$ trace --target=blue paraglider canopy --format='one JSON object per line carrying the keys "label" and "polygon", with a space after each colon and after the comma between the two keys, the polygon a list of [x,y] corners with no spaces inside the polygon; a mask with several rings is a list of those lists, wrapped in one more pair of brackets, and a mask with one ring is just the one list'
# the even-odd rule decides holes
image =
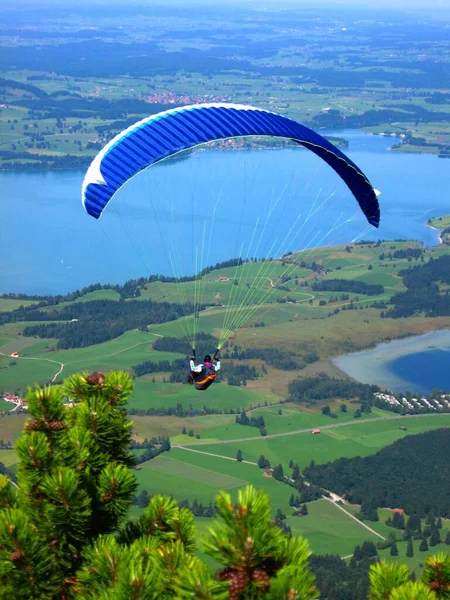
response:
{"label": "blue paraglider canopy", "polygon": [[265,136],[290,139],[305,147],[325,161],[344,181],[353,194],[369,223],[375,227],[379,226],[380,212],[376,192],[362,171],[341,151],[316,132],[291,119],[269,111],[249,106],[230,104],[200,104],[168,110],[141,120],[118,135],[97,155],[88,170],[82,186],[82,201],[87,213],[98,219],[109,202],[120,187],[142,170],[181,151],[212,141],[238,137]]}

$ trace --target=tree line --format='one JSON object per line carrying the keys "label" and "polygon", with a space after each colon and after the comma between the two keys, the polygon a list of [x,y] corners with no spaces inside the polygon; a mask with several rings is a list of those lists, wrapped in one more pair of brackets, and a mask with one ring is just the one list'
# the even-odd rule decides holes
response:
{"label": "tree line", "polygon": [[450,464],[448,460],[448,449],[450,442],[450,429],[440,429],[415,435],[410,435],[382,449],[374,455],[366,457],[344,458],[322,465],[315,465],[313,461],[304,471],[305,476],[309,481],[346,497],[350,502],[358,504],[369,504],[375,507],[403,508],[408,515],[414,514],[423,517],[429,514],[450,517]]}
{"label": "tree line", "polygon": [[247,413],[244,411],[235,416],[235,422],[238,424],[251,427],[255,427],[259,429],[261,437],[267,435],[267,433],[263,416],[253,417],[248,417]]}
{"label": "tree line", "polygon": [[44,338],[58,338],[57,348],[62,349],[83,347],[108,341],[121,335],[125,332],[137,328],[146,331],[149,324],[165,322],[175,320],[188,313],[193,311],[193,304],[184,305],[155,302],[150,300],[136,301],[93,300],[85,302],[80,302],[65,306],[61,310],[33,311],[27,311],[27,320],[48,321],[66,321],[46,324],[28,326],[24,328],[23,335],[29,337],[36,336]]}
{"label": "tree line", "polygon": [[422,257],[425,251],[421,248],[405,248],[403,249],[396,250],[393,252],[382,253],[378,256],[380,261],[387,259],[391,260],[408,258],[406,259],[416,259]]}
{"label": "tree line", "polygon": [[[191,351],[191,344],[189,339],[185,336],[181,338],[166,336],[165,337],[159,338],[153,343],[153,347],[155,350],[169,352],[174,352],[188,355]],[[210,334],[202,332],[199,332],[196,336],[196,354],[201,361],[206,353],[212,354],[217,349],[219,342],[218,338]]]}
{"label": "tree line", "polygon": [[316,352],[312,351],[306,352],[302,355],[285,349],[276,349],[272,347],[260,348],[250,348],[244,349],[237,345],[234,345],[223,355],[227,358],[242,360],[249,359],[260,359],[274,367],[283,370],[298,370],[302,368],[307,364],[317,361],[319,357]]}
{"label": "tree line", "polygon": [[377,284],[368,284],[362,281],[341,279],[331,279],[327,280],[323,280],[315,282],[311,286],[314,291],[334,291],[370,295],[379,295],[384,293],[384,286]]}
{"label": "tree line", "polygon": [[450,255],[445,255],[436,259],[430,258],[428,263],[410,268],[399,272],[407,291],[396,294],[391,298],[390,302],[394,307],[383,313],[383,317],[398,318],[412,316],[419,313],[423,313],[429,317],[446,316],[450,315],[450,294],[446,291],[441,293],[438,283],[450,285]]}
{"label": "tree line", "polygon": [[353,399],[358,399],[361,404],[373,405],[374,399],[373,394],[379,390],[378,386],[359,383],[351,380],[347,380],[332,378],[322,372],[315,377],[301,378],[295,379],[288,384],[288,388],[289,396],[288,401],[299,403],[306,403],[313,404],[321,400],[332,398]]}

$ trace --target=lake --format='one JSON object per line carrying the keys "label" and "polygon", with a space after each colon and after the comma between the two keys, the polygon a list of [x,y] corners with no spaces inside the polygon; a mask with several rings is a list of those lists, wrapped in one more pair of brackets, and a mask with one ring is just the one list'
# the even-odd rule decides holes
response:
{"label": "lake", "polygon": [[338,368],[353,378],[363,383],[376,384],[396,392],[402,392],[409,391],[426,395],[434,388],[450,390],[450,330],[439,330],[422,335],[405,338],[377,345],[375,348],[345,355],[336,358],[332,361]]}
{"label": "lake", "polygon": [[445,161],[435,156],[395,154],[389,150],[396,138],[370,135],[355,131],[332,132],[349,140],[350,146],[346,152],[362,169],[376,188],[380,189],[381,225],[378,231],[368,226],[347,188],[329,167],[309,151],[298,148],[270,150],[209,150],[195,153],[189,158],[152,167],[129,182],[116,196],[99,221],[89,217],[81,206],[80,192],[84,171],[24,172],[0,172],[2,226],[0,236],[2,255],[0,267],[0,292],[22,292],[30,294],[48,294],[65,293],[93,283],[122,283],[128,279],[158,273],[177,276],[192,273],[208,265],[233,257],[268,257],[303,248],[346,243],[359,239],[418,239],[429,245],[437,244],[438,232],[426,226],[428,217],[449,212],[450,169]]}

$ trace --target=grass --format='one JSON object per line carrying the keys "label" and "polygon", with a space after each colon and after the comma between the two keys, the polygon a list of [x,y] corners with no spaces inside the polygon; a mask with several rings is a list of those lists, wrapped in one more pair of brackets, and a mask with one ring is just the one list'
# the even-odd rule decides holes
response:
{"label": "grass", "polygon": [[172,443],[178,443],[192,441],[192,437],[180,435],[184,427],[187,431],[192,430],[196,433],[200,433],[203,437],[204,432],[217,427],[234,424],[234,415],[208,415],[197,417],[174,417],[176,416],[164,417],[154,416],[150,417],[134,415],[130,417],[133,423],[133,434],[140,439],[149,439],[155,436],[170,436]]}
{"label": "grass", "polygon": [[[28,417],[26,415],[13,413],[11,414],[0,414],[0,438],[6,443],[10,442],[14,446],[17,439],[21,433],[23,429],[25,422]],[[4,452],[12,452],[7,450]]]}
{"label": "grass", "polygon": [[[169,458],[180,463],[181,475],[176,476],[143,468],[137,474],[141,489],[145,489],[149,492],[164,489],[169,494],[180,500],[187,498],[191,501],[196,498],[203,503],[213,501],[219,491],[225,488],[230,492],[234,502],[237,498],[237,490],[241,487],[250,483],[264,490],[270,495],[273,513],[279,508],[286,509],[292,489],[287,486],[270,478],[264,477],[261,470],[252,465],[196,453],[174,448],[170,451]],[[195,472],[195,477],[201,481],[191,480],[189,476],[190,470],[194,466],[201,470]],[[227,487],[233,480],[239,480],[241,484],[231,487]],[[144,462],[142,466],[149,464]],[[163,488],[157,488],[160,484]]]}
{"label": "grass", "polygon": [[300,517],[296,516],[288,516],[286,522],[291,528],[294,534],[306,537],[313,552],[320,554],[337,554],[342,557],[350,555],[356,546],[367,540],[376,542],[379,538],[352,519],[331,502],[325,499],[322,499],[308,503],[308,515]]}
{"label": "grass", "polygon": [[289,506],[289,498],[294,489],[286,485],[264,476],[262,471],[255,466],[200,454],[188,452],[176,448],[171,450],[169,455],[160,456],[143,464],[142,470],[136,473],[141,489],[173,495],[178,501],[188,497],[191,502],[195,498],[204,503],[212,501],[221,489],[230,493],[233,501],[237,500],[237,491],[243,486],[250,483],[270,494],[273,514],[279,508],[288,515],[286,522],[291,526],[293,533],[307,537],[313,551],[317,553],[327,553],[332,548],[334,553],[344,556],[351,554],[355,546],[368,539],[376,541],[376,537],[327,500],[323,499],[308,504],[309,516],[301,517],[291,516],[292,510]]}
{"label": "grass", "polygon": [[430,226],[440,230],[443,230],[449,227],[450,227],[450,215],[443,215],[445,216],[436,217],[429,220],[427,224]]}
{"label": "grass", "polygon": [[10,450],[0,449],[0,463],[3,463],[6,467],[10,467],[16,464],[18,459],[16,454],[14,450]]}
{"label": "grass", "polygon": [[189,465],[165,456],[159,456],[155,459],[144,463],[144,467],[154,472],[163,473],[174,478],[188,479],[193,483],[207,484],[218,489],[229,490],[233,488],[240,487],[246,484],[245,480],[215,472],[214,470],[207,469],[193,465]]}
{"label": "grass", "polygon": [[206,405],[210,408],[214,409],[227,410],[241,408],[246,408],[253,405],[278,402],[280,398],[269,390],[261,392],[243,387],[230,386],[225,383],[214,384],[207,392],[199,392],[189,385],[169,383],[151,383],[151,376],[138,378],[135,382],[135,389],[129,404],[130,408],[141,409],[167,407],[174,407],[178,404],[187,409],[191,404],[194,408],[201,409]]}
{"label": "grass", "polygon": [[37,301],[25,300],[12,299],[6,298],[0,298],[0,312],[10,312],[22,306],[29,306],[37,303]]}
{"label": "grass", "polygon": [[[438,417],[427,416],[409,419],[400,417],[394,420],[388,421],[377,419],[371,422],[357,424],[350,426],[344,426],[334,429],[322,430],[321,434],[302,433],[274,438],[257,438],[253,440],[227,443],[223,444],[206,444],[198,448],[203,451],[235,458],[238,449],[242,450],[244,460],[256,462],[261,454],[267,457],[273,465],[281,463],[286,471],[290,458],[302,468],[306,466],[313,460],[319,465],[342,457],[365,456],[376,453],[381,448],[409,434],[419,433],[433,429],[450,426],[450,415],[442,415]],[[406,432],[398,428],[406,423],[408,428]]]}

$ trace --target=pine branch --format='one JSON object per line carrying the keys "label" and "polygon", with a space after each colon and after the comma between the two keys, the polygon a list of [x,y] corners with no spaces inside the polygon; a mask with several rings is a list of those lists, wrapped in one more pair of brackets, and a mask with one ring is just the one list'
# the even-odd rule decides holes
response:
{"label": "pine branch", "polygon": [[408,582],[409,578],[409,571],[406,565],[391,563],[382,560],[378,563],[371,565],[369,573],[370,583],[370,600],[389,600],[391,594],[394,589]]}
{"label": "pine branch", "polygon": [[7,508],[0,511],[0,597],[18,600],[44,600],[52,598],[58,588],[58,579],[54,572],[51,554],[43,544],[36,527],[22,509],[11,509]]}
{"label": "pine branch", "polygon": [[390,600],[436,600],[436,597],[430,589],[425,585],[421,582],[413,582],[409,581],[398,588],[393,589],[390,596]]}
{"label": "pine branch", "polygon": [[12,508],[16,507],[17,497],[17,488],[16,484],[5,475],[0,475],[0,510],[7,508]]}
{"label": "pine branch", "polygon": [[421,579],[435,595],[439,599],[447,600],[450,599],[450,555],[448,554],[440,553],[436,555],[427,557],[424,572]]}

